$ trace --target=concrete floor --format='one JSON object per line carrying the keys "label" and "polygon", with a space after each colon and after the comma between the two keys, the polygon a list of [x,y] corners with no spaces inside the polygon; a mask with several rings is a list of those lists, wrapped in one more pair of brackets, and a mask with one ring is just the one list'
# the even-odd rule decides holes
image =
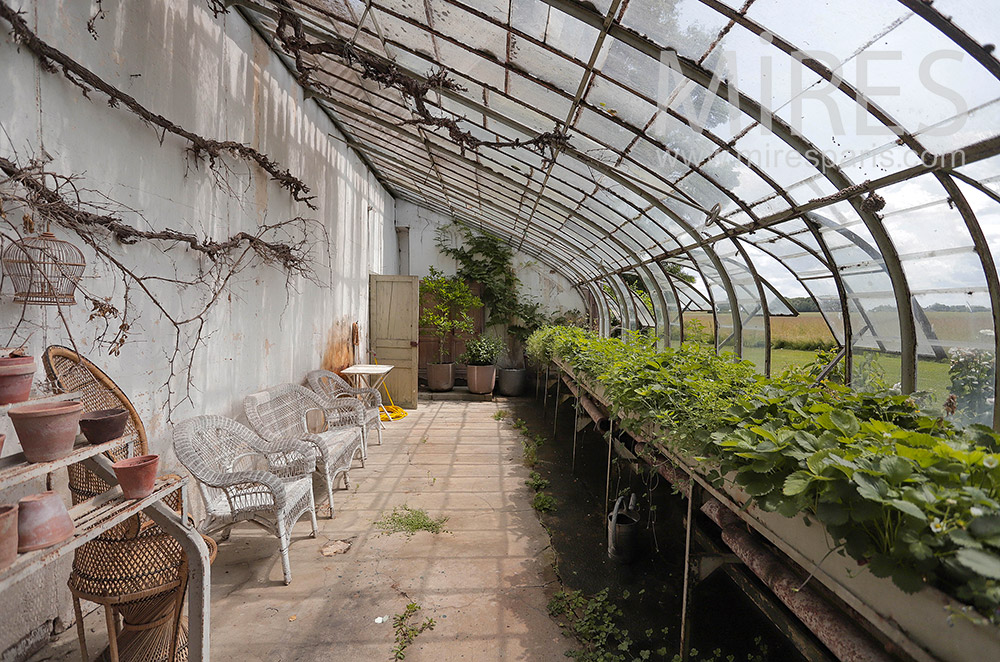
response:
{"label": "concrete floor", "polygon": [[[291,548],[292,584],[283,585],[276,539],[249,524],[235,528],[229,541],[221,543],[212,578],[212,660],[277,662],[347,660],[354,662],[393,659],[394,635],[391,619],[413,601],[422,607],[412,624],[431,616],[437,627],[418,636],[405,652],[406,661],[565,660],[563,653],[571,645],[545,610],[549,597],[558,588],[548,537],[531,507],[518,436],[506,421],[497,422],[492,415],[502,406],[492,402],[423,402],[404,419],[387,424],[383,445],[370,444],[367,466],[351,470],[351,489],[334,492],[336,518],[330,519],[323,503],[317,539],[310,539],[308,516],[295,526]],[[433,517],[447,516],[446,534],[381,535],[372,522],[401,504],[424,509]],[[79,660],[74,628],[64,633],[31,661]],[[85,618],[93,651],[106,644],[102,616],[97,612]],[[321,548],[338,539],[352,543],[347,553],[325,557]]]}

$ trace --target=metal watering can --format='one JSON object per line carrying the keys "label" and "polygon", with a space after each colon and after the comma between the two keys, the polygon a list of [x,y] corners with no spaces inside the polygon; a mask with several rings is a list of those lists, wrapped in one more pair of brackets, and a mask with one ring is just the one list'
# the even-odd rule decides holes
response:
{"label": "metal watering can", "polygon": [[630,497],[627,508],[624,507],[625,497],[621,496],[617,498],[613,510],[608,516],[608,557],[615,562],[625,564],[630,563],[635,557],[638,547],[640,529],[639,525],[640,517],[637,507],[637,495],[633,493]]}

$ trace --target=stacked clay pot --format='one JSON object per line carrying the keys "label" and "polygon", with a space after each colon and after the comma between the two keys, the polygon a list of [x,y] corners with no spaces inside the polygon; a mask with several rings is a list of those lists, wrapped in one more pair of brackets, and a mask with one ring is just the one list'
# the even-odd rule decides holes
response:
{"label": "stacked clay pot", "polygon": [[47,491],[22,498],[17,505],[17,552],[22,553],[50,547],[71,537],[74,531],[74,524],[61,497],[55,491]]}
{"label": "stacked clay pot", "polygon": [[35,361],[33,356],[11,356],[0,358],[0,405],[12,404],[25,401],[29,398],[35,367]]}

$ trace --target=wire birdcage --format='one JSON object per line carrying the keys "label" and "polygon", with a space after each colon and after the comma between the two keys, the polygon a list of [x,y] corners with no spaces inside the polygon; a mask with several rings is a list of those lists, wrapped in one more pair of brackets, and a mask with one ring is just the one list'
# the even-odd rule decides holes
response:
{"label": "wire birdcage", "polygon": [[69,242],[58,239],[49,231],[39,235],[12,242],[5,248],[0,259],[4,275],[10,278],[15,291],[14,303],[41,305],[72,305],[76,303],[74,293],[85,268],[86,263],[82,252]]}

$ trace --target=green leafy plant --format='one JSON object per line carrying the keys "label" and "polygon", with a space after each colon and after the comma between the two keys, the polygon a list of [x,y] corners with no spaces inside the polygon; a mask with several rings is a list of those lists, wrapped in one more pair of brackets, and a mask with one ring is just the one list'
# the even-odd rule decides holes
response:
{"label": "green leafy plant", "polygon": [[405,660],[405,651],[419,635],[425,631],[434,629],[436,623],[433,618],[428,617],[419,625],[411,625],[409,621],[422,608],[417,604],[412,602],[407,605],[402,614],[393,615],[393,626],[395,634],[395,645],[392,651],[394,660]]}
{"label": "green leafy plant", "polygon": [[[500,239],[487,233],[475,232],[463,225],[456,223],[450,228],[441,228],[436,239],[437,248],[444,254],[456,260],[458,277],[481,284],[481,298],[488,312],[487,325],[505,325],[509,340],[507,365],[519,364],[524,342],[531,333],[548,321],[540,303],[521,294],[521,284],[513,265],[514,250]],[[459,242],[452,240],[457,233]]]}
{"label": "green leafy plant", "polygon": [[824,525],[837,552],[848,555],[879,577],[889,577],[904,591],[916,591],[929,582],[973,606],[984,616],[1000,624],[1000,436],[980,424],[959,430],[950,422],[921,412],[914,398],[890,392],[870,356],[862,357],[854,370],[874,392],[855,391],[836,382],[843,373],[816,385],[818,371],[832,358],[828,351],[812,366],[770,380],[753,373],[752,366],[729,355],[715,356],[709,348],[687,343],[680,349],[657,350],[653,340],[640,334],[627,334],[621,339],[603,339],[577,328],[546,327],[529,338],[529,352],[540,361],[559,360],[571,366],[578,378],[601,388],[626,429],[660,434],[655,443],[704,461],[702,470],[721,487],[733,480],[760,508],[790,516],[803,515]]}
{"label": "green leafy plant", "polygon": [[992,416],[992,403],[995,372],[995,357],[993,351],[976,349],[959,349],[955,348],[948,351],[950,361],[949,374],[951,381],[950,393],[955,396],[955,411],[953,415],[958,422],[989,422]]}
{"label": "green leafy plant", "polygon": [[550,495],[543,492],[537,492],[534,496],[532,502],[532,508],[539,512],[552,512],[556,510],[558,502],[555,498]]}
{"label": "green leafy plant", "polygon": [[495,365],[502,354],[504,350],[504,344],[502,340],[495,336],[484,336],[467,341],[465,352],[459,357],[459,361],[469,365],[482,366]]}
{"label": "green leafy plant", "polygon": [[432,519],[426,510],[411,508],[405,504],[394,509],[375,522],[375,527],[382,531],[384,535],[391,535],[395,533],[404,533],[407,537],[411,537],[418,531],[427,531],[431,533],[438,534],[445,532],[444,525],[448,520],[447,516]]}
{"label": "green leafy plant", "polygon": [[439,363],[445,363],[446,345],[445,340],[459,333],[472,333],[474,326],[469,311],[482,306],[482,301],[472,293],[467,283],[457,276],[446,277],[441,271],[431,266],[429,276],[420,281],[420,292],[423,308],[419,322],[420,326],[427,329],[439,339]]}
{"label": "green leafy plant", "polygon": [[493,419],[497,421],[503,420],[509,413],[505,410],[501,410],[496,411],[493,415]]}
{"label": "green leafy plant", "polygon": [[538,472],[533,471],[529,474],[529,478],[525,482],[526,485],[536,492],[543,490],[548,487],[549,481],[541,476]]}

